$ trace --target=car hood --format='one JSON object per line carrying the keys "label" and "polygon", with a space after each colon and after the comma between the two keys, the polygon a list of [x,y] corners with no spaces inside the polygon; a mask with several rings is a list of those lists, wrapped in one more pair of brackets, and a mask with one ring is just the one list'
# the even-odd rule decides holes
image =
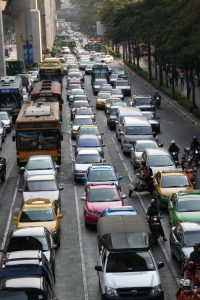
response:
{"label": "car hood", "polygon": [[106,202],[87,202],[87,205],[88,209],[95,211],[100,213],[101,212],[107,208],[117,206],[122,206],[122,202],[120,201],[110,201]]}
{"label": "car hood", "polygon": [[26,169],[25,174],[26,176],[39,175],[55,175],[55,171],[51,169],[49,170],[29,170],[31,171],[27,170]]}
{"label": "car hood", "polygon": [[136,140],[140,140],[143,139],[141,140],[149,139],[147,140],[152,140],[153,138],[152,134],[148,134],[150,135],[124,135],[126,136],[126,140],[133,142],[135,142]]}
{"label": "car hood", "polygon": [[100,152],[102,151],[102,147],[77,147],[77,152],[79,152],[79,150],[89,150],[87,149],[92,150],[96,150]]}
{"label": "car hood", "polygon": [[182,251],[187,259],[188,257],[189,259],[189,257],[191,253],[194,249],[193,247],[184,247],[183,246]]}
{"label": "car hood", "polygon": [[37,227],[40,226],[45,227],[50,231],[55,230],[56,226],[56,221],[51,221],[47,222],[30,222],[18,223],[20,224],[16,227],[18,228],[31,227],[29,226],[33,227]]}
{"label": "car hood", "polygon": [[196,211],[194,212],[176,212],[177,218],[180,222],[199,222],[200,220],[200,211]]}
{"label": "car hood", "polygon": [[160,279],[158,273],[154,270],[155,271],[138,272],[134,272],[110,273],[106,273],[105,276],[105,285],[111,287],[116,288],[141,287],[152,287],[160,284]]}
{"label": "car hood", "polygon": [[82,171],[87,171],[87,170],[91,165],[92,167],[92,163],[90,164],[75,164],[75,170]]}
{"label": "car hood", "polygon": [[150,166],[154,175],[158,172],[161,171],[172,171],[176,169],[175,165],[171,166],[154,167]]}
{"label": "car hood", "polygon": [[59,199],[59,192],[58,190],[56,191],[41,191],[27,192],[23,192],[23,200],[26,201],[30,199],[39,198],[46,198],[50,200],[55,201]]}
{"label": "car hood", "polygon": [[172,195],[172,193],[176,193],[180,191],[184,191],[193,190],[193,188],[189,187],[178,187],[176,188],[161,188],[160,190],[160,194],[163,195],[168,196],[168,197]]}
{"label": "car hood", "polygon": [[116,87],[122,90],[125,89],[131,89],[131,87],[129,85],[125,86],[116,85],[118,86]]}

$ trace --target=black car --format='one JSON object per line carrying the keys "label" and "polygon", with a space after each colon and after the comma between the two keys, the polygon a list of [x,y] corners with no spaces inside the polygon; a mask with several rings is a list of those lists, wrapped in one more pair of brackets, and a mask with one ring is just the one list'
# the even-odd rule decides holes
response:
{"label": "black car", "polygon": [[200,230],[200,223],[198,222],[183,222],[177,224],[176,227],[172,228],[171,232],[170,233],[170,248],[172,257],[176,258],[180,265],[182,270],[185,263],[188,259],[190,256],[190,254],[193,250],[194,244],[198,242],[199,242]]}
{"label": "black car", "polygon": [[3,183],[5,181],[6,177],[6,159],[4,157],[0,157],[0,179]]}

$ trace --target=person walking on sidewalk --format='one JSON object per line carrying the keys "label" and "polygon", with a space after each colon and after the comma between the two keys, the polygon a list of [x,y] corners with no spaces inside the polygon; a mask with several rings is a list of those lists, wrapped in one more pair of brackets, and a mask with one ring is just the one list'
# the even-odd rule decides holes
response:
{"label": "person walking on sidewalk", "polygon": [[168,78],[171,85],[172,85],[173,77],[172,79],[173,76],[172,71],[169,71],[168,74]]}
{"label": "person walking on sidewalk", "polygon": [[179,74],[179,75],[181,82],[182,87],[184,84],[185,75],[183,70],[181,70]]}
{"label": "person walking on sidewalk", "polygon": [[178,81],[179,75],[177,69],[175,69],[174,74],[174,76],[175,84],[178,85]]}

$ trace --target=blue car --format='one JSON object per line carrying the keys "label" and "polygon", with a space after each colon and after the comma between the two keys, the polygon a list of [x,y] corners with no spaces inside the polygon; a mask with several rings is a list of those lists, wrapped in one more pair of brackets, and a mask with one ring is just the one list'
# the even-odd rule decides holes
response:
{"label": "blue car", "polygon": [[132,206],[123,206],[121,207],[117,206],[115,207],[111,207],[106,209],[101,213],[99,217],[113,216],[128,215],[133,216],[137,215],[137,210]]}
{"label": "blue car", "polygon": [[121,181],[123,177],[118,175],[114,167],[109,165],[96,165],[94,166],[90,166],[87,171],[86,177],[84,178],[85,186],[86,188],[88,184],[96,183],[95,184],[115,183],[117,187],[121,190]]}

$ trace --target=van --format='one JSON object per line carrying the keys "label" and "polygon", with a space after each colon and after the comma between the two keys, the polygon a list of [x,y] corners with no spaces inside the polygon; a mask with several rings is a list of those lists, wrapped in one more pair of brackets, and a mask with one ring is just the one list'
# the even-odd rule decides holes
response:
{"label": "van", "polygon": [[121,127],[120,136],[121,134],[121,145],[123,153],[129,153],[131,150],[133,145],[136,141],[141,139],[143,140],[147,139],[149,140],[153,139],[155,134],[153,134],[152,129],[152,127],[148,120],[144,117],[137,117],[133,116],[135,117],[124,117]]}
{"label": "van", "polygon": [[116,136],[119,142],[121,140],[121,136],[120,134],[121,130],[121,126],[124,118],[126,116],[140,116],[142,117],[143,115],[139,108],[137,107],[118,107],[116,114],[116,122],[115,120],[116,126]]}
{"label": "van", "polygon": [[137,215],[133,217],[128,215],[124,216],[111,216],[108,218],[100,218],[97,225],[97,229],[98,257],[95,269],[98,273],[100,289],[103,299],[117,299],[122,300],[127,299],[134,300],[138,299],[143,300],[164,300],[164,293],[162,288],[158,269],[164,266],[163,262],[156,263],[150,249],[151,241],[151,235],[149,227],[146,221],[145,217]]}

